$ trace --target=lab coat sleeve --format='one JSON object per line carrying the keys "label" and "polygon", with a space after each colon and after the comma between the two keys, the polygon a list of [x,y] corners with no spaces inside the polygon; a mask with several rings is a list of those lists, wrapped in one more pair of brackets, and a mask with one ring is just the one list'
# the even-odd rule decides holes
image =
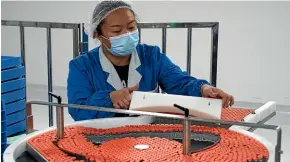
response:
{"label": "lab coat sleeve", "polygon": [[[67,83],[67,92],[68,100],[69,104],[76,104],[92,106],[109,107],[113,107],[110,97],[110,91],[94,91],[94,89],[90,82],[88,77],[84,71],[80,69],[73,59],[69,64],[69,71]],[[95,111],[90,110],[78,109],[69,108],[69,112],[72,117],[75,121],[100,118],[109,117],[113,117],[114,113]]]}
{"label": "lab coat sleeve", "polygon": [[157,55],[159,62],[159,82],[160,86],[166,93],[170,94],[183,95],[201,97],[201,87],[205,84],[211,85],[206,80],[198,79],[189,75],[185,72],[183,71],[176,65],[164,54],[160,53],[160,51],[159,47],[155,47],[154,52],[158,53]]}

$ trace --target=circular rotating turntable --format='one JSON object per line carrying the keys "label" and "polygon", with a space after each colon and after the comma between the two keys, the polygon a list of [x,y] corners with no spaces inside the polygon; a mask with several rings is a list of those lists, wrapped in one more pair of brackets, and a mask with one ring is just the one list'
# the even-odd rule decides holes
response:
{"label": "circular rotating turntable", "polygon": [[[38,135],[27,142],[37,151],[49,161],[94,161],[98,162],[111,161],[121,162],[130,161],[142,162],[149,161],[155,162],[162,161],[176,161],[185,162],[189,161],[212,162],[224,162],[228,161],[235,162],[242,162],[267,161],[269,156],[269,152],[263,144],[251,137],[232,131],[222,128],[212,128],[201,126],[191,126],[191,140],[192,144],[190,156],[183,155],[182,152],[181,134],[182,126],[174,124],[160,124],[156,125],[150,125],[128,126],[119,127],[115,128],[103,129],[90,128],[81,126],[71,126],[65,128],[65,134],[63,139],[57,140],[55,131],[51,131]],[[148,145],[149,148],[141,150],[135,148],[136,145]]]}

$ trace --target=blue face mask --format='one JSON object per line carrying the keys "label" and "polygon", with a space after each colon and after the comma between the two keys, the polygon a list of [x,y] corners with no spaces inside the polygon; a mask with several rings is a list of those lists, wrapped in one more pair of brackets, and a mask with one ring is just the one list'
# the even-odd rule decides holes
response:
{"label": "blue face mask", "polygon": [[104,37],[106,39],[110,40],[111,46],[112,47],[107,49],[114,55],[117,56],[127,56],[131,54],[135,50],[137,45],[138,45],[139,39],[139,37],[138,30],[134,30],[136,31],[126,33],[118,36],[108,38]]}

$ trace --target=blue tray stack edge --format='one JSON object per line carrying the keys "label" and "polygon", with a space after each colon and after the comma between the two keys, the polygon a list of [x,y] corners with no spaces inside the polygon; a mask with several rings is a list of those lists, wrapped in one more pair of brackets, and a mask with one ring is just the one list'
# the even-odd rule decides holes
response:
{"label": "blue tray stack edge", "polygon": [[26,129],[26,107],[25,105],[26,101],[26,90],[25,70],[24,66],[22,66],[20,57],[5,56],[1,56],[1,156],[7,145],[7,136],[11,136],[20,133],[24,132]]}
{"label": "blue tray stack edge", "polygon": [[6,122],[5,124],[6,118],[6,114],[5,109],[6,111],[5,104],[5,103],[2,99],[1,101],[1,161],[3,161],[3,154],[7,146],[7,142],[6,129]]}

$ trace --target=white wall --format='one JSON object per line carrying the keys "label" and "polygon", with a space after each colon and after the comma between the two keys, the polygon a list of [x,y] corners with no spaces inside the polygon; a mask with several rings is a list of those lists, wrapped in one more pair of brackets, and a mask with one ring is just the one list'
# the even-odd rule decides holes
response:
{"label": "white wall", "polygon": [[[138,13],[142,22],[198,22],[215,21],[220,22],[219,49],[218,54],[218,78],[217,83],[219,87],[234,95],[238,101],[263,102],[270,100],[274,100],[281,104],[290,105],[290,66],[288,62],[290,59],[290,47],[289,43],[290,33],[290,2],[197,2],[193,1],[177,2],[167,2],[140,1],[132,3]],[[95,1],[79,2],[6,2],[2,2],[2,19],[13,20],[42,21],[65,22],[82,22],[87,21],[96,3]],[[26,29],[27,79],[29,84],[47,84],[46,67],[46,50],[45,29]],[[53,81],[55,86],[66,86],[66,80],[68,69],[68,62],[72,57],[72,35],[71,31],[53,30]],[[209,67],[210,37],[209,30],[203,29],[201,30],[193,30],[193,59],[192,74],[199,77],[208,78]],[[172,60],[182,68],[185,69],[186,55],[186,30],[168,31],[168,33],[167,53]],[[19,55],[19,36],[17,28],[6,27],[2,27],[2,55]],[[161,32],[155,31],[142,32],[143,41],[152,44],[161,45]]]}

